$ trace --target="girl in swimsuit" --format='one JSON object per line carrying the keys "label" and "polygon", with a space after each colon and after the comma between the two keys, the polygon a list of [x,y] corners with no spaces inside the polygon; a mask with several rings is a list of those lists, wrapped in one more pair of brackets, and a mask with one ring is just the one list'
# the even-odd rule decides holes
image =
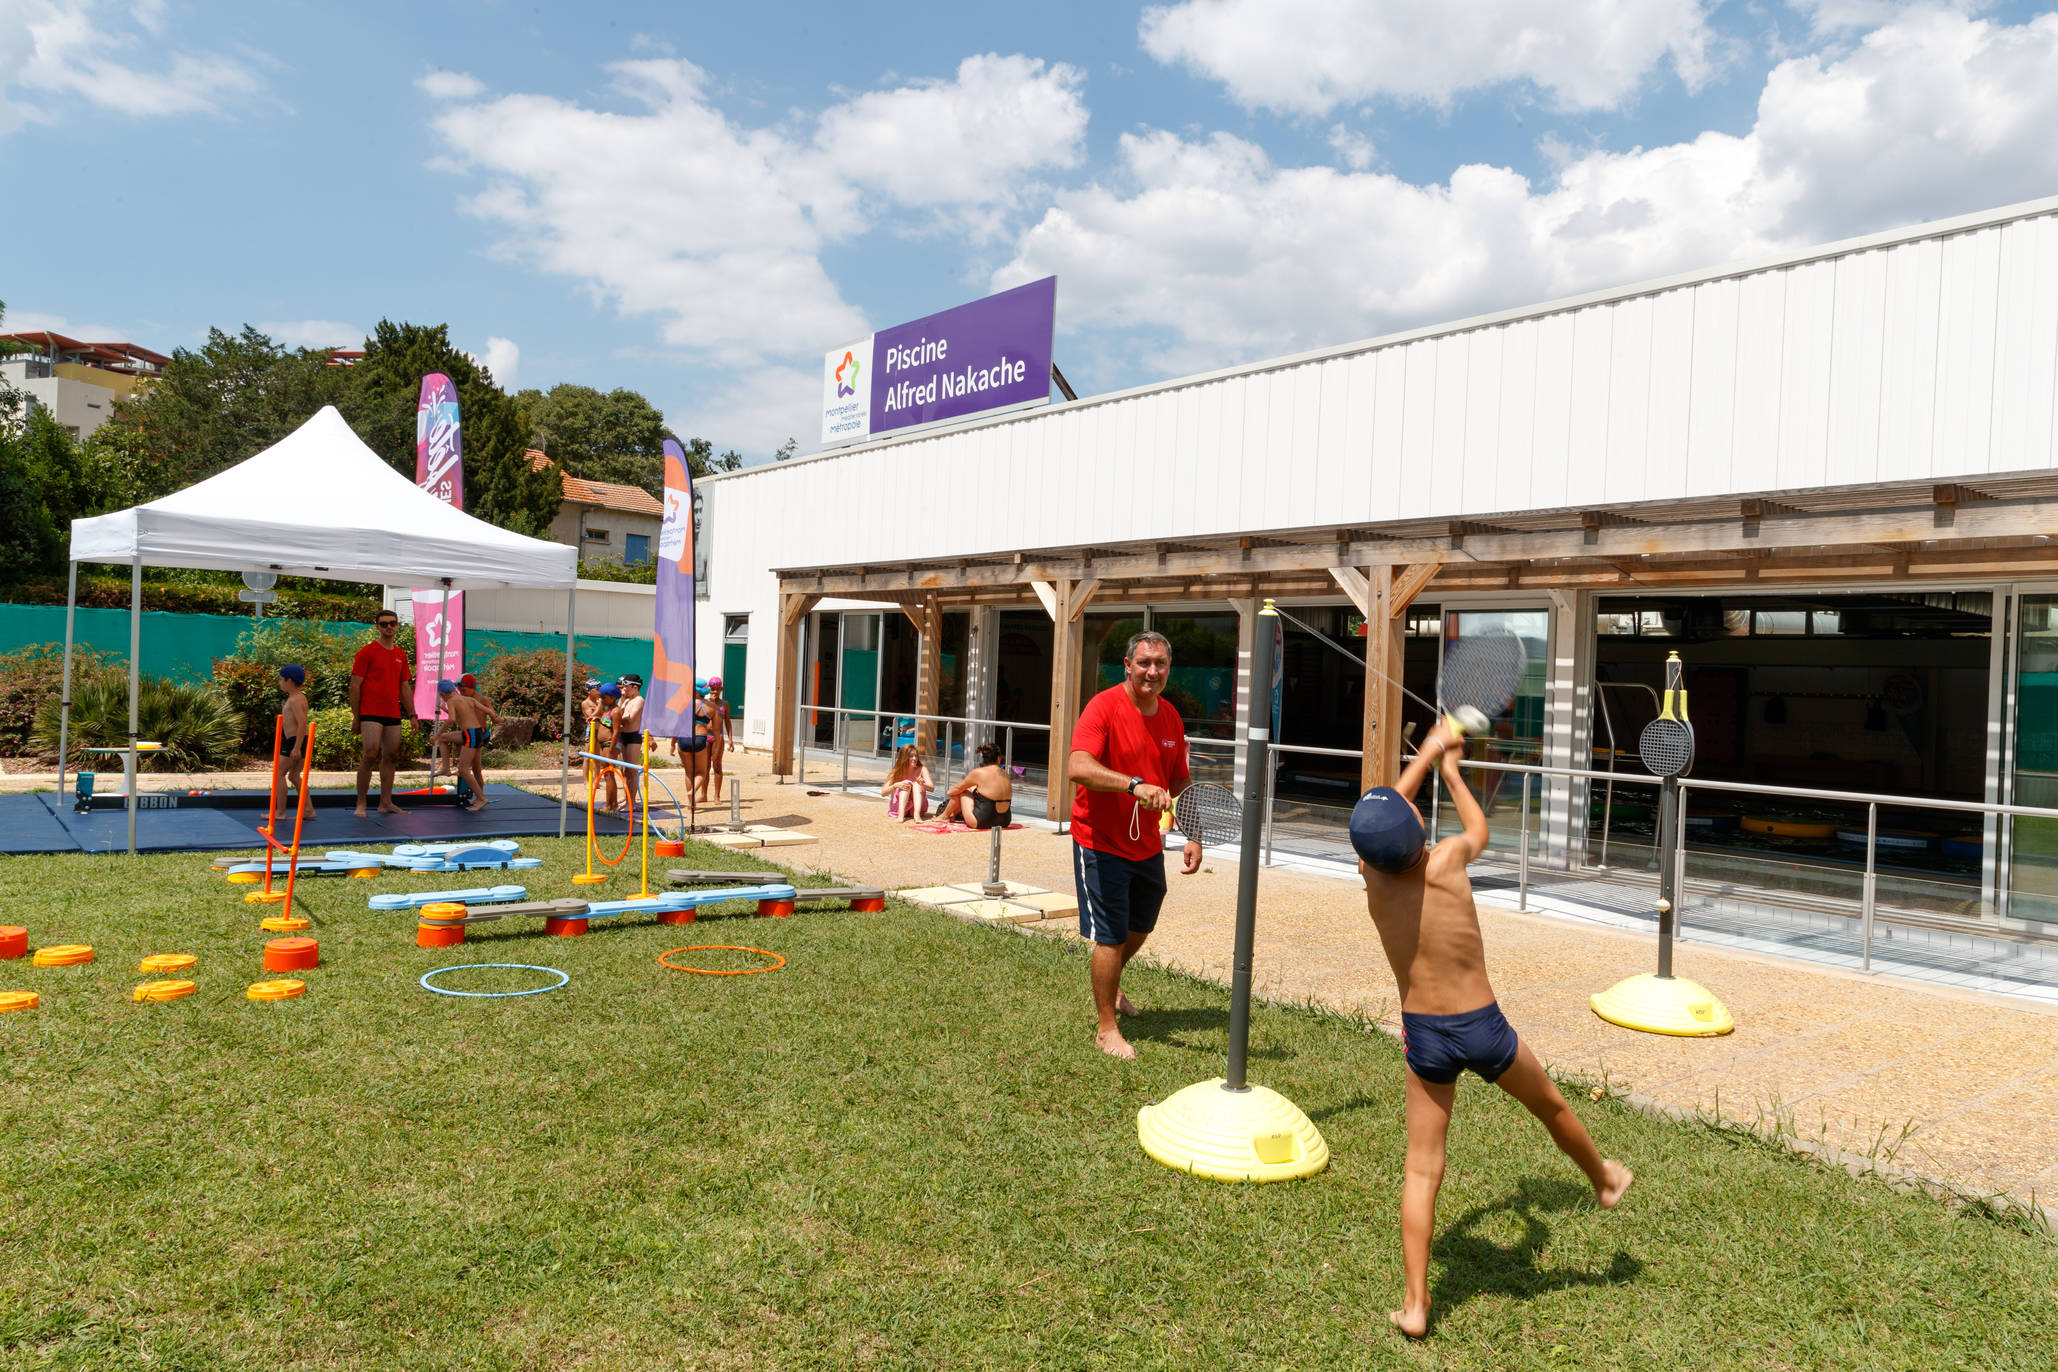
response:
{"label": "girl in swimsuit", "polygon": [[940,817],[947,821],[962,823],[977,831],[1005,827],[1011,822],[1012,779],[1001,762],[1003,751],[998,745],[990,743],[978,747],[977,754],[980,764],[949,790],[949,799]]}
{"label": "girl in swimsuit", "polygon": [[882,785],[880,794],[887,798],[889,816],[905,823],[926,817],[928,796],[933,789],[933,778],[912,743],[900,747],[886,782]]}
{"label": "girl in swimsuit", "polygon": [[709,713],[708,775],[707,786],[702,798],[719,802],[723,791],[723,758],[727,747],[733,744],[733,727],[729,710],[723,694],[723,679],[713,676],[708,682],[705,705]]}

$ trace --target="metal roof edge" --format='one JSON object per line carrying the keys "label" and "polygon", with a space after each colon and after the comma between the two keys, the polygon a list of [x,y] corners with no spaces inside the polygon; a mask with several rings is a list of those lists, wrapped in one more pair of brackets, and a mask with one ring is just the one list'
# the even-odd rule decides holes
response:
{"label": "metal roof edge", "polygon": [[1806,247],[1781,255],[1705,268],[1424,326],[1366,339],[1155,382],[1069,401],[1059,401],[1031,410],[982,415],[959,422],[927,427],[915,434],[897,434],[790,459],[697,478],[696,484],[711,484],[936,438],[973,429],[1040,419],[1056,414],[1243,376],[1294,367],[1601,305],[1825,260],[1932,238],[1942,238],[2058,213],[2058,195]]}

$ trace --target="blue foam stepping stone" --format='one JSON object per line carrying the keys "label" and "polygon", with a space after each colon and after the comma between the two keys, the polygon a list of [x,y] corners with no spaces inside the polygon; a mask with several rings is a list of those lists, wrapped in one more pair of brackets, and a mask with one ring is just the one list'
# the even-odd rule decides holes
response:
{"label": "blue foam stepping stone", "polygon": [[511,902],[526,899],[526,888],[515,885],[504,885],[487,888],[372,895],[367,907],[374,910],[395,910],[416,908],[437,902],[455,902],[468,905]]}

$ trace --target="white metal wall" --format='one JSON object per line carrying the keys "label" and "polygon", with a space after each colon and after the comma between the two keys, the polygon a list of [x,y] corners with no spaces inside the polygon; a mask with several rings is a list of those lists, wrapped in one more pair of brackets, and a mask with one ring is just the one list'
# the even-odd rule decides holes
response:
{"label": "white metal wall", "polygon": [[723,477],[704,488],[718,528],[709,589],[719,609],[752,612],[751,699],[771,699],[776,588],[769,569],[1433,517],[1478,519],[1536,509],[2037,470],[2054,466],[2054,396],[2058,396],[2058,216],[2047,201],[2019,215],[1938,236],[1861,243],[1850,251],[1725,277],[1682,281],[1504,321],[1456,326],[1349,351],[1072,404],[950,432]]}

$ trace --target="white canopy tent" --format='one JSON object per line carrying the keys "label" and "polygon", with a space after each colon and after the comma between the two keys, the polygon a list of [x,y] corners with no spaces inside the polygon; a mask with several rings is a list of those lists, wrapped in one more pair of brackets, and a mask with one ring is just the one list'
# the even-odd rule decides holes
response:
{"label": "white canopy tent", "polygon": [[58,782],[60,804],[68,752],[71,670],[78,565],[82,562],[127,563],[131,570],[129,745],[126,761],[129,852],[135,853],[136,793],[134,770],[139,727],[141,568],[146,565],[310,576],[397,586],[440,585],[446,592],[482,588],[563,588],[567,590],[565,737],[560,790],[560,838],[565,830],[570,751],[577,549],[515,534],[461,512],[420,488],[368,448],[333,407],[324,407],[297,431],[236,466],[157,501],[72,523]]}

